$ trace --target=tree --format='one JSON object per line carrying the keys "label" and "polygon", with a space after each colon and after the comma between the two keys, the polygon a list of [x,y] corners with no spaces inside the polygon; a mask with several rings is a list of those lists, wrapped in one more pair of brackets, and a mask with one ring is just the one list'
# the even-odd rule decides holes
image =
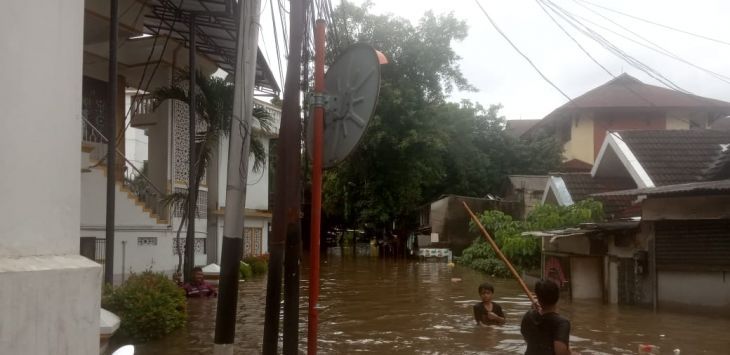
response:
{"label": "tree", "polygon": [[345,2],[333,13],[334,23],[330,24],[330,42],[333,47],[327,57],[331,63],[350,43],[367,42],[388,56],[389,64],[381,66],[381,87],[375,114],[361,143],[346,162],[326,173],[324,179],[324,209],[327,217],[349,225],[365,225],[389,229],[395,221],[404,222],[413,216],[416,208],[445,193],[483,196],[498,189],[508,173],[544,173],[559,162],[559,146],[548,141],[526,142],[510,137],[504,132],[505,120],[499,113],[500,105],[493,105],[487,109],[467,101],[460,103],[446,103],[446,95],[454,89],[474,90],[458,68],[459,57],[451,47],[452,42],[463,39],[467,33],[466,25],[451,14],[437,16],[428,11],[416,25],[403,19],[385,15],[368,14],[369,2],[360,7]]}
{"label": "tree", "polygon": [[[196,148],[196,167],[193,191],[198,191],[203,177],[210,163],[217,152],[221,137],[230,135],[231,120],[233,109],[233,99],[234,87],[230,78],[222,78],[213,76],[205,77],[199,70],[196,74],[196,86],[195,91],[197,107],[196,111],[205,129],[202,133],[198,133]],[[273,128],[273,119],[263,108],[253,108],[253,115],[255,122],[251,141],[250,152],[254,159],[253,171],[259,172],[266,161],[267,149],[261,140],[254,137],[271,132]],[[164,101],[172,99],[181,101],[186,104],[190,103],[189,90],[189,71],[177,71],[173,79],[172,85],[158,88],[152,92],[153,100],[153,108],[157,109]],[[174,192],[166,197],[165,201],[168,206],[181,209],[183,213],[180,225],[176,235],[179,261],[176,271],[179,275],[183,262],[183,252],[181,248],[180,235],[182,228],[187,223],[188,209],[188,191],[180,192]],[[192,197],[197,200],[197,195]]]}
{"label": "tree", "polygon": [[[577,226],[582,223],[601,221],[604,216],[602,204],[597,201],[586,199],[570,206],[542,205],[531,212],[526,221],[513,220],[510,216],[498,211],[486,211],[479,217],[480,221],[488,231],[504,254],[518,270],[533,270],[539,267],[541,253],[539,239],[532,237],[526,237],[521,234],[527,231],[546,230]],[[463,252],[458,261],[463,264],[489,274],[502,277],[510,277],[510,272],[496,254],[492,248],[483,238],[479,237],[467,248]],[[474,223],[470,222],[471,229],[476,230]]]}

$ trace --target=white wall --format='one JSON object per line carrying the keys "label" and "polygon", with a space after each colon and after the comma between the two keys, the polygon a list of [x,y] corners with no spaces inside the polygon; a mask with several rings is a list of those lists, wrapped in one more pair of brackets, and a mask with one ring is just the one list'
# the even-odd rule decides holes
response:
{"label": "white wall", "polygon": [[[106,178],[101,167],[96,167],[87,172],[81,174],[81,212],[80,221],[82,227],[97,227],[106,225]],[[115,226],[166,226],[158,224],[140,205],[135,204],[135,200],[130,198],[127,192],[121,191],[121,184],[117,183],[115,202]],[[77,234],[74,242],[78,243]],[[76,229],[78,233],[78,225]]]}
{"label": "white wall", "polygon": [[80,171],[82,52],[84,2],[80,0],[7,0],[2,2],[0,13],[0,79],[5,85],[0,86],[0,131],[5,133],[0,141],[0,190],[4,194],[0,204],[0,284],[14,286],[0,288],[0,352],[10,354],[99,354],[99,320],[101,269],[94,263],[79,255]]}
{"label": "white wall", "polygon": [[[175,231],[138,228],[126,228],[118,227],[115,231],[115,242],[114,283],[118,284],[128,277],[131,271],[138,273],[147,270],[164,273],[171,275],[176,269],[178,262],[178,257],[174,250]],[[81,231],[81,237],[88,237],[105,238],[105,231],[101,228],[88,228]],[[195,265],[207,265],[206,254],[195,253]],[[157,245],[139,244],[139,238],[155,238]],[[181,236],[184,244],[185,231],[182,231]]]}
{"label": "white wall", "polygon": [[[268,165],[269,157],[267,156],[263,168],[258,172],[253,172],[254,163],[254,159],[250,156],[248,167],[248,175],[245,207],[248,209],[253,209],[268,210],[268,200],[269,170]],[[228,155],[229,137],[224,137],[220,143],[220,149],[218,162],[219,166],[218,181],[218,201],[220,209],[225,207],[226,190],[225,189],[227,181],[228,161]],[[259,138],[268,150],[269,138]]]}

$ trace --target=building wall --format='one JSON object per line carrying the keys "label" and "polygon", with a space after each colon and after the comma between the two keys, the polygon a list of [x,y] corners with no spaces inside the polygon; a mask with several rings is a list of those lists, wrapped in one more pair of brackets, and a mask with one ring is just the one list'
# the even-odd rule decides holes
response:
{"label": "building wall", "polygon": [[570,257],[571,290],[571,294],[574,299],[601,299],[603,295],[603,291],[602,258],[598,257]]}
{"label": "building wall", "polygon": [[574,118],[571,125],[571,136],[569,141],[564,146],[564,154],[565,160],[577,159],[588,163],[593,164],[596,156],[593,153],[594,137],[593,133],[594,129],[594,118],[592,113],[585,113],[576,118]]}
{"label": "building wall", "polygon": [[80,183],[80,163],[83,31],[84,2],[80,0],[42,0],[36,1],[4,0],[0,14],[0,76],[5,85],[0,86],[0,131],[5,133],[0,142],[0,190],[3,194],[0,210],[0,282],[7,287],[0,288],[0,351],[4,354],[72,354],[87,355],[99,353],[99,329],[101,270],[99,266],[79,255]]}
{"label": "building wall", "polygon": [[718,271],[714,272],[670,271],[659,271],[657,275],[658,277],[658,301],[659,307],[666,309],[671,309],[676,307],[685,308],[691,311],[695,306],[704,307],[712,307],[712,310],[721,312],[726,315],[730,314],[730,279],[727,272]]}

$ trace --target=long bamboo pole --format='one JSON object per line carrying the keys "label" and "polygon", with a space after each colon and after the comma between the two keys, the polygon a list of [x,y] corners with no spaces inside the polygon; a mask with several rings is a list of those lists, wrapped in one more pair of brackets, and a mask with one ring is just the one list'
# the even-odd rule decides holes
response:
{"label": "long bamboo pole", "polygon": [[482,234],[491,246],[495,252],[505,264],[508,268],[514,277],[518,282],[532,303],[537,306],[539,305],[538,301],[536,300],[524,281],[516,270],[494,241],[490,235],[486,230],[475,214],[474,214],[465,201],[461,201],[464,207],[474,222],[479,228]]}

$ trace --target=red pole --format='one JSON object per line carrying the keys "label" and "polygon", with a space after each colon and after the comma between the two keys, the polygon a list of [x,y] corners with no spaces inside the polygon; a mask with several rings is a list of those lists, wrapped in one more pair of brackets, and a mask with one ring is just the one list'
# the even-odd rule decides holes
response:
{"label": "red pole", "polygon": [[325,86],[324,77],[325,21],[320,19],[316,21],[315,36],[314,94],[316,98],[314,107],[312,157],[311,208],[310,251],[309,302],[308,339],[308,354],[313,355],[317,353],[317,330],[318,322],[317,305],[319,294],[320,242],[320,233],[322,190],[322,170],[323,148],[324,113],[321,97],[324,93]]}

